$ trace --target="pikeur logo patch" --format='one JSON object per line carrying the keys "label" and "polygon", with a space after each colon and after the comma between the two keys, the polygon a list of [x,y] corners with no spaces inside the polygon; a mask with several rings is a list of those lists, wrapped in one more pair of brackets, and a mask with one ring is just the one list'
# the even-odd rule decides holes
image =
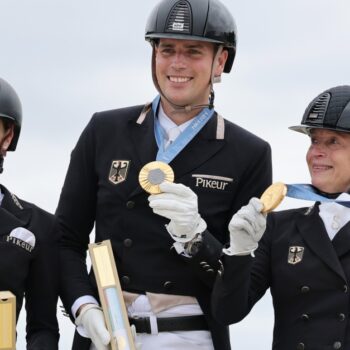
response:
{"label": "pikeur logo patch", "polygon": [[118,184],[126,180],[129,168],[130,162],[129,160],[113,160],[111,166],[109,174],[109,181],[114,184]]}
{"label": "pikeur logo patch", "polygon": [[33,252],[32,251],[34,247],[30,244],[18,238],[8,235],[9,236],[4,236],[4,238],[2,239],[6,240],[6,242],[13,244],[19,247],[24,249],[29,252]]}
{"label": "pikeur logo patch", "polygon": [[233,182],[233,179],[231,178],[213,175],[199,174],[193,174],[192,177],[195,178],[195,186],[198,187],[214,189],[221,190],[225,190],[229,183]]}

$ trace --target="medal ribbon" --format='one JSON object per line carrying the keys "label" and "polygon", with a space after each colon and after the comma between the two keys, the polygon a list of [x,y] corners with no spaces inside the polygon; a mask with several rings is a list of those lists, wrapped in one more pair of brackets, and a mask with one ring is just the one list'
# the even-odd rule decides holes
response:
{"label": "medal ribbon", "polygon": [[162,128],[156,115],[158,107],[160,100],[159,94],[152,102],[152,108],[155,118],[154,127],[154,131],[156,140],[158,147],[158,152],[156,158],[157,161],[162,161],[168,164],[176,157],[207,123],[214,113],[214,109],[205,108],[196,116],[188,127],[165,149],[164,145],[165,143],[164,132]]}
{"label": "medal ribbon", "polygon": [[292,184],[286,185],[287,187],[287,196],[290,197],[299,199],[316,201],[323,202],[334,202],[344,206],[350,208],[350,201],[339,201],[325,197],[317,193],[316,191],[311,185],[307,184]]}

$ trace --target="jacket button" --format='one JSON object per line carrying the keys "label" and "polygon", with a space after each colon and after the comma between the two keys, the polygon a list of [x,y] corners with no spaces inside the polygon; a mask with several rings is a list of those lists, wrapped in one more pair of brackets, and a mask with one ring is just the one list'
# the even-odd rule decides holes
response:
{"label": "jacket button", "polygon": [[335,343],[334,341],[333,348],[334,349],[341,349],[342,345],[341,342],[337,341]]}
{"label": "jacket button", "polygon": [[135,202],[133,201],[127,201],[126,206],[128,209],[133,209],[135,206]]}
{"label": "jacket button", "polygon": [[345,294],[346,293],[348,292],[348,286],[346,285],[344,285],[343,289]]}
{"label": "jacket button", "polygon": [[338,316],[340,321],[344,321],[346,317],[344,313],[340,313]]}
{"label": "jacket button", "polygon": [[133,243],[131,239],[128,238],[123,241],[124,246],[128,248],[132,246]]}
{"label": "jacket button", "polygon": [[122,280],[123,284],[127,285],[128,284],[130,283],[130,278],[127,276],[122,276]]}
{"label": "jacket button", "polygon": [[299,350],[304,350],[305,348],[305,344],[304,343],[300,343],[298,344],[296,349]]}
{"label": "jacket button", "polygon": [[308,314],[302,314],[301,318],[303,319],[301,320],[308,321],[310,319]]}
{"label": "jacket button", "polygon": [[174,284],[170,281],[166,281],[163,286],[164,286],[165,289],[169,290],[173,285]]}
{"label": "jacket button", "polygon": [[301,292],[303,293],[307,293],[311,290],[310,289],[308,286],[304,286],[301,288]]}

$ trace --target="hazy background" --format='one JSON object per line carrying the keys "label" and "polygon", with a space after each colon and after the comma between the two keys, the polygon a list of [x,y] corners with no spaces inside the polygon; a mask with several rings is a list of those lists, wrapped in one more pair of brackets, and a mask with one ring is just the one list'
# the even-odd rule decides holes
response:
{"label": "hazy background", "polygon": [[[150,45],[143,40],[146,18],[157,1],[67,0],[0,0],[0,75],[14,86],[22,101],[24,113],[23,127],[16,154],[9,153],[5,163],[5,171],[0,181],[20,197],[33,202],[51,212],[55,210],[68,163],[70,154],[83,128],[95,111],[145,103],[153,99],[156,93],[150,75]],[[306,105],[318,94],[329,87],[350,83],[350,37],[349,20],[350,4],[348,0],[223,0],[235,18],[238,28],[238,46],[236,59],[231,74],[223,76],[223,83],[216,86],[216,109],[226,118],[250,130],[270,142],[273,150],[274,180],[289,183],[308,182],[305,154],[309,142],[306,136],[288,130],[287,126],[299,124]],[[233,350],[271,349],[273,314],[269,291],[242,323],[231,327]],[[67,318],[59,315],[61,330],[60,349],[69,349],[74,328]],[[24,313],[18,324],[18,349],[24,349]],[[286,199],[279,209],[305,205],[299,201]]]}

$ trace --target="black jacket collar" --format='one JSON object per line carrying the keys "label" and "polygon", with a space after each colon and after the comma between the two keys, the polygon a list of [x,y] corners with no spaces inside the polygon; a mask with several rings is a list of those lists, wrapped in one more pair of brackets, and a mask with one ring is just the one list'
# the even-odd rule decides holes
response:
{"label": "black jacket collar", "polygon": [[27,226],[30,220],[31,216],[31,209],[25,206],[23,202],[5,188],[4,186],[0,185],[1,191],[4,196],[0,208],[0,236],[5,235],[10,233],[14,228]]}

